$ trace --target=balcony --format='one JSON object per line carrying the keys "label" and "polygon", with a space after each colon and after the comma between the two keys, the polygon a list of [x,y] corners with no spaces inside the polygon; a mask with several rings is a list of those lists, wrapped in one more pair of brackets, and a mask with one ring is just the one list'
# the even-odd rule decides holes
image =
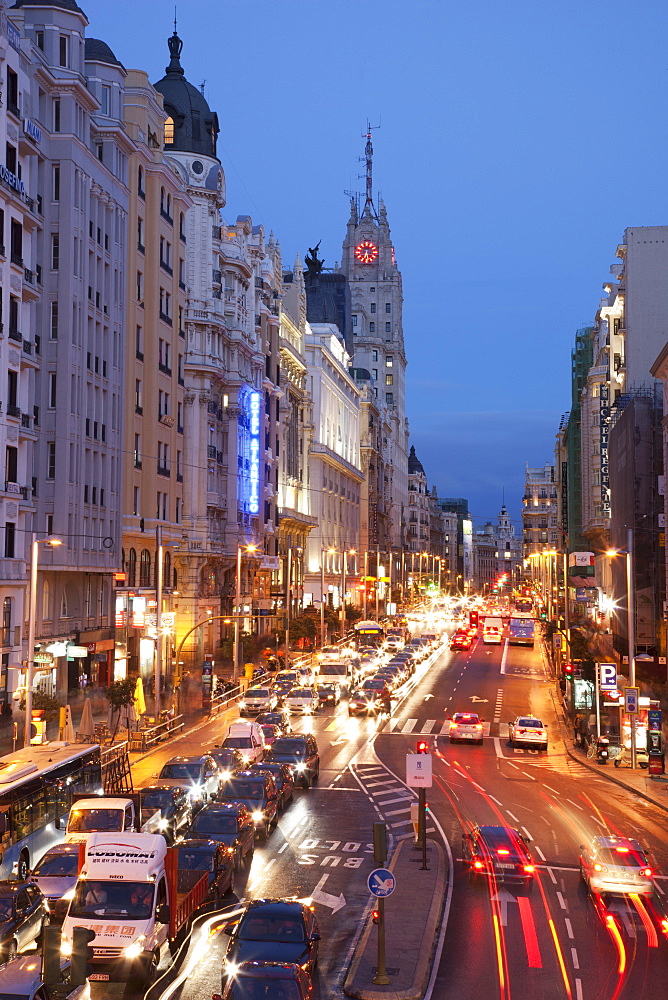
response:
{"label": "balcony", "polygon": [[19,106],[15,102],[8,98],[7,103],[7,110],[17,118],[20,119],[21,117],[21,112]]}
{"label": "balcony", "polygon": [[161,217],[167,221],[171,225],[173,225],[174,219],[164,208],[160,208],[160,213]]}
{"label": "balcony", "polygon": [[220,289],[214,288],[212,291],[212,298],[217,299],[222,299],[222,293]]}
{"label": "balcony", "polygon": [[170,326],[172,326],[172,317],[160,310],[159,315],[160,320],[164,322]]}
{"label": "balcony", "polygon": [[222,278],[222,273],[220,270],[214,269],[212,273],[212,280],[214,284],[221,284]]}
{"label": "balcony", "polygon": [[213,239],[217,240],[221,240],[221,226],[214,225],[212,228],[212,235]]}
{"label": "balcony", "polygon": [[142,362],[144,361],[144,354],[141,350],[136,350],[136,359]]}
{"label": "balcony", "polygon": [[16,419],[20,419],[22,410],[16,405],[12,403],[8,403],[6,409],[7,415]]}
{"label": "balcony", "polygon": [[32,343],[26,340],[23,340],[22,348],[23,352],[28,355],[32,355],[33,351],[33,347]]}
{"label": "balcony", "polygon": [[160,361],[158,367],[160,372],[169,376],[173,375],[171,367]]}
{"label": "balcony", "polygon": [[145,246],[140,242],[138,242],[137,247],[138,251],[143,254],[145,254]]}
{"label": "balcony", "polygon": [[171,265],[166,261],[161,259],[160,262],[160,267],[165,271],[171,276],[173,275],[173,269]]}
{"label": "balcony", "polygon": [[161,466],[159,463],[157,466],[157,474],[166,477],[170,477],[171,474],[169,468],[166,466]]}
{"label": "balcony", "polygon": [[215,445],[208,445],[207,450],[207,457],[215,460],[217,456],[217,450]]}
{"label": "balcony", "polygon": [[176,478],[177,483],[182,483],[183,481],[183,474],[177,471]]}
{"label": "balcony", "polygon": [[19,254],[13,251],[11,251],[10,257],[11,263],[20,268],[24,270],[24,262],[23,257]]}
{"label": "balcony", "polygon": [[159,422],[163,425],[169,428],[173,427],[174,423],[174,418],[168,414],[164,413],[159,416]]}
{"label": "balcony", "polygon": [[24,500],[30,500],[31,494],[31,488],[26,486],[21,486],[20,484],[7,480],[5,482],[5,492],[14,495],[19,496]]}
{"label": "balcony", "polygon": [[25,281],[30,284],[34,284],[34,275],[33,271],[27,268],[24,268],[24,275]]}

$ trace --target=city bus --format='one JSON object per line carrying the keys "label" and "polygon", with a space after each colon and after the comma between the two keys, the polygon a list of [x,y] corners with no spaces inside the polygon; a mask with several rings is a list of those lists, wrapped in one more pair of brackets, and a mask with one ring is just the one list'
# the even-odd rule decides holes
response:
{"label": "city bus", "polygon": [[355,640],[357,648],[364,645],[373,646],[379,646],[382,642],[384,638],[384,631],[383,626],[376,622],[367,620],[355,623],[354,628]]}
{"label": "city bus", "polygon": [[102,794],[101,755],[99,745],[76,745],[56,742],[29,746],[0,758],[0,879],[24,878],[43,853],[63,838],[59,830],[70,809],[74,793]]}

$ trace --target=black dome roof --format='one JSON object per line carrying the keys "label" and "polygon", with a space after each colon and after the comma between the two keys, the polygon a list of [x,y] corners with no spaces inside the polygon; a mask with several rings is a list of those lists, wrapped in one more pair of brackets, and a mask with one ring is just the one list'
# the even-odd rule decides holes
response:
{"label": "black dome roof", "polygon": [[417,457],[414,446],[411,447],[408,459],[408,470],[409,474],[421,473],[425,475],[423,466]]}
{"label": "black dome roof", "polygon": [[74,0],[17,0],[12,7],[17,8],[32,6],[50,6],[82,14],[85,13]]}
{"label": "black dome roof", "polygon": [[98,39],[87,37],[85,40],[85,60],[90,61],[104,63],[122,67],[122,63],[118,60],[107,43]]}
{"label": "black dome roof", "polygon": [[165,141],[165,148],[216,157],[216,143],[219,127],[216,113],[211,111],[207,102],[202,93],[187,81],[179,58],[184,44],[175,31],[168,41],[171,60],[164,77],[154,85],[157,91],[163,95],[165,112],[174,121],[173,142]]}

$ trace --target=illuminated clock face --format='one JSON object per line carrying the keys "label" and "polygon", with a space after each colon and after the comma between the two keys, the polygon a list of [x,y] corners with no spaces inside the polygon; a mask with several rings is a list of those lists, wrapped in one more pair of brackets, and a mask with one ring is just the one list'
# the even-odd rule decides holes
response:
{"label": "illuminated clock face", "polygon": [[371,264],[375,262],[378,256],[378,249],[374,243],[367,240],[356,246],[355,251],[355,256],[358,261],[365,264]]}

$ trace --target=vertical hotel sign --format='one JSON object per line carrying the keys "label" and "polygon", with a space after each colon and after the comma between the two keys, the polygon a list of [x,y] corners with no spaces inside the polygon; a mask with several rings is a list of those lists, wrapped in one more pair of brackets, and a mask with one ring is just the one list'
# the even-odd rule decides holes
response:
{"label": "vertical hotel sign", "polygon": [[601,510],[604,516],[610,516],[609,466],[608,461],[608,443],[610,420],[610,389],[608,383],[602,383],[600,387],[599,395],[600,401],[599,413],[600,425],[600,461],[601,465],[600,476]]}
{"label": "vertical hotel sign", "polygon": [[250,447],[249,482],[248,496],[249,512],[253,514],[259,514],[260,474],[260,392],[254,391],[249,394],[249,413]]}
{"label": "vertical hotel sign", "polygon": [[564,460],[561,467],[561,483],[562,519],[562,532],[568,532],[568,463]]}

